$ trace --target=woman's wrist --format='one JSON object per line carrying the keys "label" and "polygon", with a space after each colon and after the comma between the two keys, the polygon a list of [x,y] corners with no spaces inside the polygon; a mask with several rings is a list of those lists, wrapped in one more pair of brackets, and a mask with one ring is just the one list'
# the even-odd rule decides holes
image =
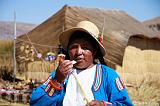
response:
{"label": "woman's wrist", "polygon": [[56,70],[56,73],[54,78],[52,79],[55,80],[60,83],[62,84],[63,83],[65,78],[63,78],[63,76],[59,69],[59,66]]}
{"label": "woman's wrist", "polygon": [[62,84],[64,81],[65,80],[58,78],[60,77],[55,76],[52,80],[57,82],[58,83]]}

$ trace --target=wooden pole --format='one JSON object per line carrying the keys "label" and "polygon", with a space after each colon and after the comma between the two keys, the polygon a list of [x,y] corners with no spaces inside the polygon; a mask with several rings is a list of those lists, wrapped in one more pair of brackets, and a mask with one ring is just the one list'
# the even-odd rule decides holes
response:
{"label": "wooden pole", "polygon": [[13,50],[14,50],[13,54],[14,68],[14,77],[13,82],[15,82],[16,74],[16,69],[17,71],[16,64],[17,66],[16,61],[16,12],[14,10],[14,41]]}

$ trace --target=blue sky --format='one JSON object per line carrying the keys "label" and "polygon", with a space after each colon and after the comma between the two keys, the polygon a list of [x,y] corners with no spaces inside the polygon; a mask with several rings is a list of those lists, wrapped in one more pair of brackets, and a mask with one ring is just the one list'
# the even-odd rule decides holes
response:
{"label": "blue sky", "polygon": [[16,12],[16,19],[18,22],[31,23],[35,24],[39,24],[41,23],[47,19],[63,7],[65,4],[73,6],[89,7],[94,8],[100,8],[108,10],[113,9],[123,10],[124,11],[133,17],[140,21],[148,20],[153,18],[156,17],[160,16],[160,0],[0,0],[0,21],[13,21],[13,15],[14,9]]}

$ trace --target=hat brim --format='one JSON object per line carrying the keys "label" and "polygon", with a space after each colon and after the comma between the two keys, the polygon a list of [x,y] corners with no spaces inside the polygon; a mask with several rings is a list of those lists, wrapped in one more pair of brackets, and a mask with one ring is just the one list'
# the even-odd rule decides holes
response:
{"label": "hat brim", "polygon": [[99,45],[101,52],[103,56],[105,55],[106,51],[102,44],[96,39],[98,38],[95,38],[93,34],[84,29],[84,28],[75,27],[67,30],[66,30],[59,35],[59,40],[64,49],[67,51],[67,48],[69,40],[72,34],[76,31],[80,31],[85,32],[89,34],[91,38],[95,39],[95,40]]}

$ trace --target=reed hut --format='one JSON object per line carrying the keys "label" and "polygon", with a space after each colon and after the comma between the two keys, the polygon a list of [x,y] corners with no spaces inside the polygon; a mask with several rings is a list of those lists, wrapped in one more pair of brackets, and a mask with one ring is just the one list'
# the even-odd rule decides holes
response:
{"label": "reed hut", "polygon": [[[156,35],[149,29],[145,27],[142,23],[138,21],[133,17],[129,15],[123,11],[117,10],[107,10],[96,8],[77,7],[73,6],[68,6],[66,5],[56,13],[31,31],[17,38],[16,45],[17,43],[17,62],[20,63],[20,58],[19,60],[18,56],[22,55],[22,53],[19,48],[20,48],[22,44],[27,44],[34,47],[37,51],[48,51],[51,49],[57,52],[57,49],[59,44],[58,35],[63,31],[67,29],[75,26],[79,21],[88,20],[94,23],[98,26],[99,29],[101,34],[104,33],[103,38],[103,44],[106,49],[105,61],[109,67],[113,68],[115,69],[117,65],[122,66],[125,49],[128,44],[128,40],[129,40],[131,36],[139,34],[144,35],[146,35],[150,37],[155,37]],[[103,33],[103,28],[104,28],[104,32]]]}
{"label": "reed hut", "polygon": [[126,83],[131,84],[135,86],[139,86],[145,81],[151,81],[159,83],[160,86],[160,77],[159,79],[160,71],[160,39],[157,35],[157,37],[151,37],[144,35],[138,34],[133,36],[132,36],[129,38],[127,46],[126,46],[124,55],[122,69],[120,70],[117,69],[120,74],[121,72],[122,77],[125,79]]}

